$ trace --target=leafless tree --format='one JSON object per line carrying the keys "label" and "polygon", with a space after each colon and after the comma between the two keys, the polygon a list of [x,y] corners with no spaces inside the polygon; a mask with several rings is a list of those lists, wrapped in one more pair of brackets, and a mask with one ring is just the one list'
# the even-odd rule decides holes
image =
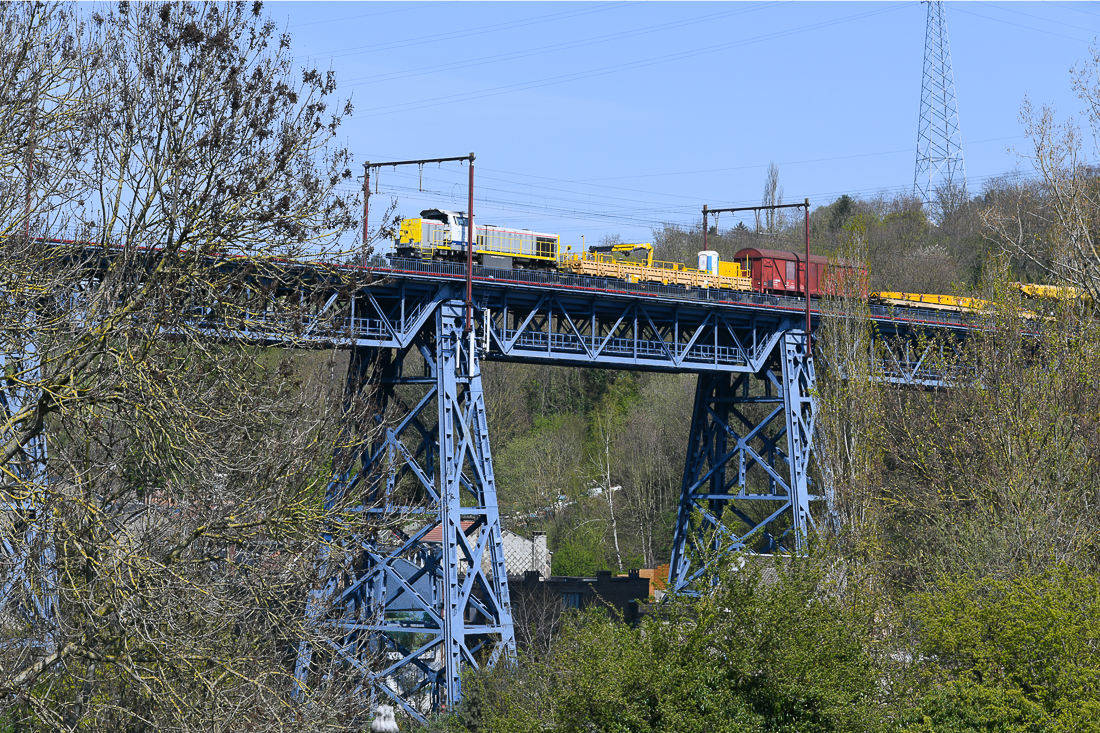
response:
{"label": "leafless tree", "polygon": [[828,522],[836,530],[842,530],[852,549],[868,549],[860,545],[879,540],[875,482],[880,442],[876,438],[883,428],[880,378],[872,345],[873,325],[864,294],[869,286],[866,267],[868,252],[868,215],[855,215],[845,226],[848,240],[833,256],[857,268],[852,275],[836,282],[837,289],[822,298],[823,319],[814,350],[818,381],[817,419],[815,444],[818,470],[827,500]]}
{"label": "leafless tree", "polygon": [[[289,352],[262,349],[255,335],[291,348],[305,346],[301,325],[319,311],[316,299],[279,296],[294,289],[296,256],[322,254],[338,257],[343,235],[355,228],[358,203],[337,188],[351,176],[348,151],[330,143],[349,106],[334,101],[335,77],[315,69],[294,70],[287,37],[262,15],[261,4],[123,4],[89,9],[83,22],[75,6],[31,3],[0,5],[0,33],[5,34],[3,97],[11,112],[0,124],[0,152],[10,166],[0,189],[0,317],[5,325],[0,350],[6,374],[0,468],[8,507],[31,501],[53,545],[51,566],[31,569],[55,574],[56,607],[45,640],[9,606],[0,624],[0,710],[13,724],[41,729],[217,730],[279,728],[291,719],[343,726],[323,692],[302,710],[291,701],[293,650],[304,634],[304,592],[316,581],[313,563],[322,530],[336,520],[351,530],[357,520],[323,501],[334,451],[363,436],[343,437],[342,412],[369,409],[370,399],[343,400],[334,357],[312,357],[310,375]],[[49,435],[48,470],[30,474],[13,470],[29,446]],[[322,268],[319,273],[349,291],[363,283],[348,270]],[[10,542],[32,541],[17,528],[27,518],[9,510],[3,530]],[[5,582],[20,569],[0,567]],[[340,313],[324,325],[335,333]]]}
{"label": "leafless tree", "polygon": [[551,653],[563,629],[565,608],[561,594],[550,589],[546,582],[540,582],[534,587],[526,587],[514,593],[513,601],[515,630],[518,645],[526,653],[536,658],[543,658]]}
{"label": "leafless tree", "polygon": [[[1089,294],[1093,302],[1100,302],[1100,253],[1097,246],[1097,213],[1100,209],[1100,183],[1094,166],[1089,163],[1080,126],[1074,118],[1058,121],[1053,108],[1045,105],[1038,107],[1026,97],[1021,108],[1021,119],[1034,150],[1028,157],[1038,176],[1038,183],[1020,179],[1000,192],[983,216],[992,240],[1024,265],[1030,265],[1054,284],[1071,286]],[[1100,47],[1093,46],[1090,60],[1073,68],[1073,88],[1086,107],[1094,138],[1100,129]]]}
{"label": "leafless tree", "polygon": [[[769,164],[762,200],[762,206],[774,206],[783,204],[783,188],[779,184],[779,168],[774,162]],[[764,211],[765,219],[764,231],[768,234],[774,235],[785,227],[785,218],[781,210],[768,209]],[[759,220],[756,229],[760,230]]]}
{"label": "leafless tree", "polygon": [[621,485],[613,484],[612,477],[612,446],[615,440],[614,415],[610,409],[605,412],[597,415],[596,432],[598,441],[596,454],[593,458],[593,466],[596,477],[595,487],[608,511],[609,523],[617,566],[620,573],[624,568],[619,539],[619,529],[615,503],[615,494],[622,489]]}

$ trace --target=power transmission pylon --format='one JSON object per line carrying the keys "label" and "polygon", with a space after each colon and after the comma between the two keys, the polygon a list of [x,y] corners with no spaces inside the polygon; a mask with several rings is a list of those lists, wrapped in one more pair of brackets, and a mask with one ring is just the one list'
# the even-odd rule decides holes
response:
{"label": "power transmission pylon", "polygon": [[942,1],[928,2],[924,66],[914,188],[914,195],[919,196],[926,209],[930,206],[937,187],[944,186],[966,196],[966,183],[960,127],[947,31]]}

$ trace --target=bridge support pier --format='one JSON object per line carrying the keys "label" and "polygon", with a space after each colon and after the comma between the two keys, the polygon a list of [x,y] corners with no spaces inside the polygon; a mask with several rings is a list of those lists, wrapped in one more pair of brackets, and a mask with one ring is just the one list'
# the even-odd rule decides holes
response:
{"label": "bridge support pier", "polygon": [[[14,459],[6,464],[7,470],[0,480],[0,615],[5,624],[20,624],[20,629],[9,628],[4,635],[21,639],[15,643],[48,651],[54,648],[57,604],[57,574],[54,536],[46,494],[48,488],[46,435],[43,431],[22,445]],[[39,365],[34,343],[26,342],[22,344],[4,344],[0,351],[0,406],[6,427],[2,436],[5,446],[16,439],[27,423],[34,423],[33,414],[25,421],[11,422],[27,410],[33,410],[37,397],[34,386],[38,383]]]}
{"label": "bridge support pier", "polygon": [[[306,619],[325,638],[323,654],[347,670],[355,692],[377,702],[394,703],[422,722],[430,711],[455,704],[461,697],[461,669],[495,663],[500,656],[513,654],[515,645],[480,366],[464,331],[464,302],[444,301],[435,312],[435,329],[424,329],[410,348],[396,351],[369,349],[356,354],[349,367],[349,397],[363,382],[377,387],[374,438],[349,447],[338,457],[327,499],[331,506],[343,495],[362,495],[360,510],[375,516],[371,537],[342,538],[334,527],[331,543],[353,542],[351,566],[337,567],[323,557],[324,587],[312,592]],[[304,642],[300,647],[296,673],[300,685],[307,685],[319,650]],[[424,368],[418,375],[404,373],[418,361]]]}
{"label": "bridge support pier", "polygon": [[670,571],[670,588],[683,592],[704,573],[706,560],[714,560],[717,552],[744,551],[762,554],[805,553],[809,531],[815,527],[810,504],[822,498],[811,493],[808,470],[813,435],[815,373],[803,330],[789,330],[780,337],[772,354],[758,373],[715,372],[699,374]]}

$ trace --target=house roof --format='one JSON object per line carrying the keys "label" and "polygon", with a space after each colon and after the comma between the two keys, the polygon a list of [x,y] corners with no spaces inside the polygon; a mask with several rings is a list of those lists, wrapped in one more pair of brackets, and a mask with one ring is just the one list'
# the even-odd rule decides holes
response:
{"label": "house roof", "polygon": [[[431,530],[423,537],[422,541],[427,542],[441,543],[443,538],[441,525],[435,527]],[[462,531],[467,534],[469,530],[476,523],[474,520],[461,521]]]}

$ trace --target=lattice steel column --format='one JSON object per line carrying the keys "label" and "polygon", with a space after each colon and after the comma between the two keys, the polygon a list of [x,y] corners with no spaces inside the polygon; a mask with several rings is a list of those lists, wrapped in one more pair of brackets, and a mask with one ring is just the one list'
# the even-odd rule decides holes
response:
{"label": "lattice steel column", "polygon": [[[340,460],[329,497],[360,491],[365,500],[360,510],[377,518],[379,530],[370,537],[353,539],[361,553],[353,568],[326,567],[330,582],[312,595],[306,618],[326,637],[324,653],[354,670],[355,690],[374,698],[385,697],[421,721],[430,712],[460,700],[462,669],[493,663],[503,654],[513,654],[515,644],[479,361],[469,359],[470,342],[463,338],[464,302],[447,300],[436,311],[434,329],[417,337],[413,347],[373,366],[372,380],[388,395],[379,401],[381,433],[355,466]],[[300,684],[309,684],[311,669],[318,668],[317,651],[305,643],[300,650],[297,671]],[[361,380],[368,374],[367,357],[352,363]],[[405,373],[416,361],[423,369],[419,375]]]}
{"label": "lattice steel column", "polygon": [[758,553],[805,553],[808,534],[814,527],[811,503],[823,498],[811,493],[808,475],[814,423],[814,367],[806,349],[806,335],[801,331],[785,331],[764,369],[757,373],[705,373],[699,375],[670,572],[670,586],[683,591],[705,571],[700,557],[716,557],[725,552],[743,550]]}
{"label": "lattice steel column", "polygon": [[[48,489],[46,436],[44,430],[27,441],[5,465],[0,481],[0,579],[0,626],[3,638],[0,643],[47,649],[53,649],[57,603],[57,574],[54,540],[46,498]],[[39,395],[36,386],[40,368],[35,344],[29,340],[11,343],[26,337],[15,329],[8,332],[0,349],[0,380],[0,407],[4,419],[3,444],[7,446],[19,440],[20,433],[30,429],[38,419],[34,412]]]}
{"label": "lattice steel column", "polygon": [[920,198],[925,207],[929,207],[937,186],[947,186],[960,189],[965,201],[966,184],[961,135],[947,30],[942,2],[928,2],[924,66],[915,176],[914,194]]}

